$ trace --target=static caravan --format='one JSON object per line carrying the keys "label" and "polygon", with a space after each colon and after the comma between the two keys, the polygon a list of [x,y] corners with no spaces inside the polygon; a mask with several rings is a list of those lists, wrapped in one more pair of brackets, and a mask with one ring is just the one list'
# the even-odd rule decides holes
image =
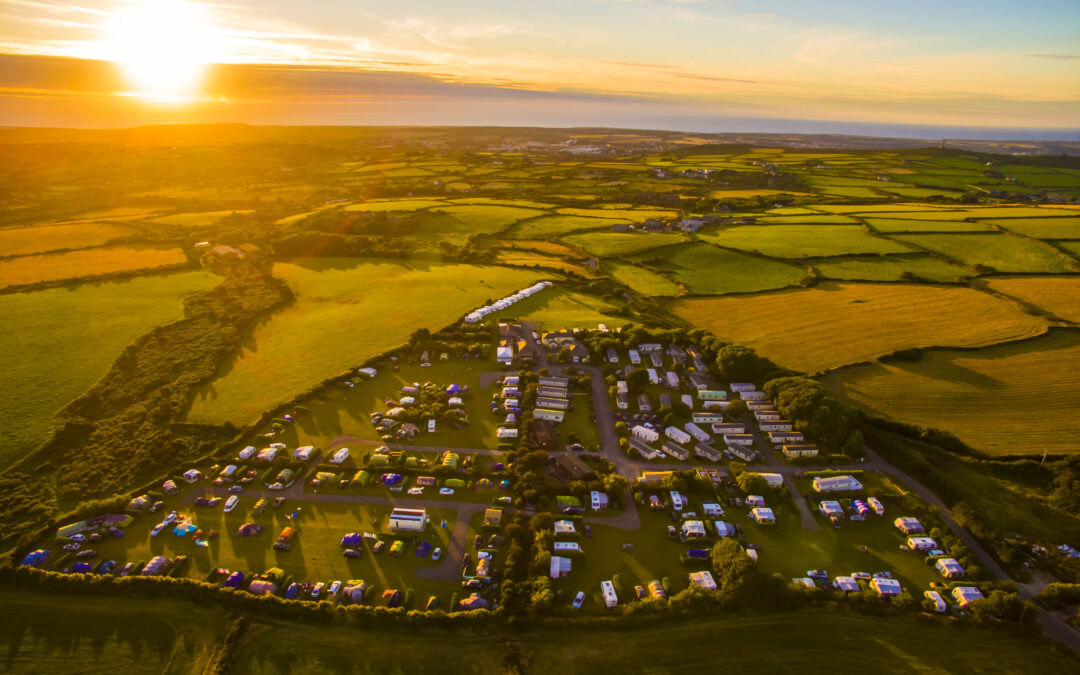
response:
{"label": "static caravan", "polygon": [[646,442],[641,439],[636,437],[629,438],[630,447],[634,449],[644,460],[651,460],[659,456],[658,455],[657,451],[651,447]]}
{"label": "static caravan", "polygon": [[656,385],[660,383],[659,376],[655,368],[650,368],[646,369],[650,385]]}
{"label": "static caravan", "polygon": [[668,426],[664,432],[665,436],[677,443],[684,444],[688,443],[692,440],[690,434],[674,426]]}
{"label": "static caravan", "polygon": [[616,393],[616,405],[619,410],[628,410],[628,393],[620,391]]}
{"label": "static caravan", "polygon": [[624,380],[619,380],[616,384],[616,392],[628,393],[628,383]]}
{"label": "static caravan", "polygon": [[862,484],[851,475],[841,475],[843,476],[821,477],[815,477],[812,482],[814,490],[818,492],[849,491],[857,491],[862,489]]}
{"label": "static caravan", "polygon": [[678,389],[680,385],[680,380],[678,374],[673,371],[667,371],[665,375],[666,381],[666,385],[670,388],[674,389]]}
{"label": "static caravan", "polygon": [[651,412],[652,410],[650,400],[648,395],[643,393],[637,397],[637,401],[638,409],[643,412]]}
{"label": "static caravan", "polygon": [[537,396],[544,398],[556,398],[563,399],[568,398],[568,392],[565,388],[555,387],[550,387],[540,386],[537,391]]}
{"label": "static caravan", "polygon": [[562,410],[557,410],[541,408],[536,408],[533,412],[534,419],[546,420],[554,422],[563,422],[566,413]]}
{"label": "static caravan", "polygon": [[786,431],[779,432],[769,432],[768,436],[771,444],[776,445],[783,445],[802,444],[805,440],[802,432]]}
{"label": "static caravan", "polygon": [[566,399],[558,399],[543,397],[539,397],[537,400],[536,406],[541,408],[561,410],[567,410],[569,407],[569,401]]}
{"label": "static caravan", "polygon": [[726,400],[727,392],[722,390],[712,390],[704,389],[698,391],[698,399],[705,401],[721,401]]}
{"label": "static caravan", "polygon": [[759,422],[759,426],[762,431],[771,432],[790,432],[793,430],[793,426],[792,422],[784,420],[763,420]]}
{"label": "static caravan", "polygon": [[782,474],[776,473],[758,473],[758,475],[764,479],[770,488],[778,488],[782,486],[784,480]]}
{"label": "static caravan", "polygon": [[751,446],[733,445],[728,445],[726,451],[741,461],[749,463],[755,459],[757,455],[756,451]]}
{"label": "static caravan", "polygon": [[681,402],[686,405],[689,409],[693,410],[694,405],[694,401],[693,397],[688,394],[684,394],[680,396]]}
{"label": "static caravan", "polygon": [[539,378],[539,387],[554,387],[565,388],[569,386],[569,379],[565,377],[543,376]]}
{"label": "static caravan", "polygon": [[631,348],[628,352],[628,357],[632,365],[640,365],[641,359],[638,351]]}
{"label": "static caravan", "polygon": [[612,364],[617,364],[619,361],[619,357],[617,351],[613,348],[609,348],[606,352],[606,357],[608,362]]}
{"label": "static caravan", "polygon": [[721,435],[726,434],[742,434],[746,433],[746,425],[742,423],[715,423],[711,425],[713,433]]}
{"label": "static caravan", "polygon": [[781,420],[782,418],[781,414],[777,411],[772,409],[767,410],[760,410],[754,411],[755,419],[760,422],[771,420]]}
{"label": "static caravan", "polygon": [[638,344],[638,351],[642,353],[648,353],[661,352],[663,348],[661,344],[655,343],[647,343],[643,344]]}
{"label": "static caravan", "polygon": [[689,451],[680,445],[670,441],[662,443],[661,449],[664,453],[679,460],[684,461],[689,458]]}
{"label": "static caravan", "polygon": [[774,404],[767,400],[751,400],[746,402],[747,407],[750,411],[755,412],[774,409]]}
{"label": "static caravan", "polygon": [[734,392],[747,392],[756,390],[756,385],[754,383],[740,382],[735,383],[730,383],[730,389]]}
{"label": "static caravan", "polygon": [[707,424],[722,423],[724,418],[722,412],[693,412],[691,421],[697,424]]}
{"label": "static caravan", "polygon": [[717,462],[721,461],[723,458],[722,452],[712,447],[699,443],[695,445],[694,454],[710,461]]}
{"label": "static caravan", "polygon": [[711,436],[698,426],[692,422],[687,422],[683,427],[687,433],[699,442],[708,443],[711,441]]}
{"label": "static caravan", "polygon": [[754,440],[754,436],[751,434],[724,434],[723,437],[725,444],[729,445],[740,445],[749,446],[753,444]]}
{"label": "static caravan", "polygon": [[636,425],[631,430],[631,435],[648,443],[655,443],[659,438],[659,433],[656,431],[640,425]]}
{"label": "static caravan", "polygon": [[819,455],[819,451],[816,445],[808,444],[786,444],[782,446],[782,451],[785,456],[789,458],[815,456]]}

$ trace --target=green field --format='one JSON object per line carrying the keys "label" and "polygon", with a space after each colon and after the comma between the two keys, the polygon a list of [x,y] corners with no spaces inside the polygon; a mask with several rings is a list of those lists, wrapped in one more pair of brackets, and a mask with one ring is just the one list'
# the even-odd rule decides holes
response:
{"label": "green field", "polygon": [[1002,234],[904,234],[892,236],[898,241],[904,241],[928,250],[937,252],[970,266],[983,265],[1004,272],[1071,272],[1068,262],[1048,245],[1021,237]]}
{"label": "green field", "polygon": [[907,219],[876,217],[865,219],[865,222],[875,230],[882,232],[946,232],[969,231],[988,231],[992,228],[987,224],[978,222],[931,220]]}
{"label": "green field", "polygon": [[1080,382],[1060,374],[1080,370],[1080,336],[1072,332],[1059,331],[1033,340],[972,351],[938,350],[925,353],[920,361],[913,363],[876,363],[844,369],[825,376],[822,381],[842,398],[882,416],[950,431],[971,447],[992,454],[1080,453],[1080,419],[1073,413],[1080,408]]}
{"label": "green field", "polygon": [[690,294],[720,294],[736,292],[752,292],[796,285],[807,273],[807,269],[773,260],[764,259],[700,243],[666,247],[641,254],[636,258],[643,263],[665,272],[684,285]]}
{"label": "green field", "polygon": [[624,256],[659,247],[684,241],[684,237],[680,234],[668,233],[625,233],[601,232],[599,233],[586,233],[562,237],[562,241],[582,249],[598,257]]}
{"label": "green field", "polygon": [[863,253],[901,253],[910,250],[894,242],[868,234],[861,227],[852,225],[787,225],[779,224],[766,226],[737,226],[703,233],[699,235],[700,239],[725,247],[751,251],[778,258],[801,258]]}
{"label": "green field", "polygon": [[566,215],[549,215],[524,221],[511,227],[505,235],[512,239],[544,239],[579,230],[588,229],[607,228],[617,224],[628,224],[629,220]]}
{"label": "green field", "polygon": [[29,284],[150,269],[187,262],[187,258],[180,248],[161,248],[107,247],[29,256],[0,260],[0,287]]}
{"label": "green field", "polygon": [[1026,276],[1011,278],[991,278],[987,280],[988,286],[993,290],[1024,301],[1049,312],[1058,318],[1080,324],[1080,277],[1048,277]]}
{"label": "green field", "polygon": [[510,318],[539,322],[544,330],[558,330],[564,328],[595,328],[600,322],[610,326],[620,326],[627,322],[628,318],[619,314],[620,308],[596,297],[577,292],[559,288],[549,288],[515,304],[505,310],[494,315],[499,320]]}
{"label": "green field", "polygon": [[1080,217],[1057,217],[1055,218],[1024,218],[992,220],[987,222],[1016,233],[1040,239],[1080,239]]}
{"label": "green field", "polygon": [[0,389],[0,426],[4,431],[0,449],[0,466],[5,466],[33,449],[44,439],[58,410],[85,391],[108,371],[114,360],[133,339],[156,326],[182,318],[181,300],[186,295],[212,287],[220,278],[203,271],[141,277],[124,281],[83,284],[73,289],[50,289],[26,293],[0,295],[0,316],[4,317],[5,329],[0,332],[0,368],[5,374],[5,386]]}
{"label": "green field", "polygon": [[180,600],[108,599],[108,619],[103,619],[103,597],[83,597],[6,588],[0,591],[0,601],[7,610],[0,615],[0,636],[5,648],[3,667],[7,673],[144,673],[193,674],[205,671],[218,644],[227,631],[232,619],[223,611]]}
{"label": "green field", "polygon": [[345,211],[382,212],[405,211],[416,211],[426,209],[437,206],[445,206],[446,202],[439,200],[430,200],[418,199],[416,200],[398,200],[376,201],[352,204],[345,207]]}
{"label": "green field", "polygon": [[937,282],[951,282],[961,277],[973,275],[973,271],[966,268],[957,266],[929,255],[917,254],[913,255],[892,255],[825,258],[806,261],[819,271],[823,278],[839,280],[899,281],[906,272],[919,278]]}
{"label": "green field", "polygon": [[680,294],[680,286],[669,278],[638,265],[615,260],[610,260],[604,262],[604,269],[610,273],[613,277],[633,290],[645,296],[675,296]]}
{"label": "green field", "polygon": [[828,282],[812,288],[725,298],[678,300],[672,309],[678,316],[717,335],[754,348],[780,365],[812,373],[871,359],[902,349],[931,346],[977,347],[1039,335],[1047,330],[1046,320],[1024,313],[1014,304],[968,288],[876,283],[870,284]]}
{"label": "green field", "polygon": [[1075,258],[1080,260],[1080,242],[1072,241],[1061,241],[1054,243],[1059,247],[1064,250]]}
{"label": "green field", "polygon": [[182,213],[162,216],[150,219],[145,222],[156,224],[195,228],[199,227],[212,226],[233,213],[250,214],[251,210],[241,210],[237,211],[221,211],[190,213]]}
{"label": "green field", "polygon": [[0,256],[18,256],[34,254],[63,249],[77,249],[102,245],[115,238],[131,234],[130,229],[106,223],[75,223],[71,224],[42,225],[33,227],[6,229],[0,229]]}
{"label": "green field", "polygon": [[590,209],[582,208],[562,208],[557,210],[558,214],[588,217],[626,219],[638,223],[648,219],[656,219],[677,217],[679,212],[667,209],[651,209],[647,208],[635,209],[597,208]]}
{"label": "green field", "polygon": [[434,212],[449,215],[455,223],[447,227],[440,223],[438,227],[428,230],[435,234],[451,233],[464,235],[477,234],[492,234],[503,231],[509,226],[519,221],[543,215],[543,211],[516,207],[485,204],[477,205],[462,205],[433,208]]}
{"label": "green field", "polygon": [[275,265],[275,275],[287,281],[297,296],[296,302],[278,312],[256,329],[248,345],[232,363],[222,366],[218,378],[195,399],[188,417],[193,421],[219,423],[229,420],[243,424],[257,418],[262,412],[375,355],[405,342],[409,335],[418,328],[438,329],[492,299],[500,298],[535,282],[541,276],[533,271],[501,267],[418,262],[404,263],[359,259],[327,258]]}
{"label": "green field", "polygon": [[[451,631],[429,627],[418,630],[364,628],[360,634],[355,626],[298,623],[252,615],[249,629],[235,650],[234,671],[259,675],[357,672],[388,675],[405,672],[486,674],[507,672],[511,663],[520,673],[652,673],[660,663],[667,672],[697,672],[713,669],[720,658],[730,670],[802,672],[827,674],[861,672],[869,662],[880,673],[942,672],[965,673],[1071,672],[1076,661],[1048,648],[1041,641],[1003,630],[982,629],[950,621],[929,621],[809,610],[789,613],[718,614],[686,618],[664,617],[638,625],[586,625],[564,620],[513,632],[490,626],[480,631]],[[7,647],[5,668],[12,673],[70,672],[89,673],[201,673],[234,617],[226,610],[179,600],[123,598],[109,604],[115,609],[110,621],[100,621],[101,598],[7,590],[0,595],[8,610],[0,620],[0,637]],[[718,636],[738,637],[717,645]]]}

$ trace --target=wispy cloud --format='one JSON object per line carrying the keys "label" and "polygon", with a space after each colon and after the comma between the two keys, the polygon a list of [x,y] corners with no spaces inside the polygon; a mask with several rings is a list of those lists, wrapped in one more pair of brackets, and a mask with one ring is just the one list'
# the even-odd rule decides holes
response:
{"label": "wispy cloud", "polygon": [[1048,53],[1040,53],[1038,54],[1027,54],[1026,56],[1030,58],[1034,58],[1058,60],[1080,60],[1080,55]]}

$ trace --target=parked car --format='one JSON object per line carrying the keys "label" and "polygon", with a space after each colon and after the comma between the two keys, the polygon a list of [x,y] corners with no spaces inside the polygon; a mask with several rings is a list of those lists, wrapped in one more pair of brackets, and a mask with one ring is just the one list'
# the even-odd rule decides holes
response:
{"label": "parked car", "polygon": [[828,579],[828,572],[824,570],[807,570],[807,576],[812,579]]}
{"label": "parked car", "polygon": [[580,609],[582,606],[585,599],[585,594],[583,591],[579,591],[575,596],[571,606],[575,609]]}
{"label": "parked car", "polygon": [[285,501],[285,497],[278,497],[273,500],[273,507],[276,508],[280,507]]}
{"label": "parked car", "polygon": [[331,584],[327,591],[328,596],[335,596],[340,590],[342,585],[339,580],[334,580]]}
{"label": "parked car", "polygon": [[890,572],[880,572],[872,574],[874,578],[883,579],[892,579],[892,576]]}
{"label": "parked car", "polygon": [[291,545],[287,542],[283,541],[279,541],[272,545],[274,549],[284,551],[288,551],[291,549]]}
{"label": "parked car", "polygon": [[423,487],[413,487],[408,489],[408,494],[412,496],[421,496],[423,493]]}
{"label": "parked car", "polygon": [[66,551],[77,551],[81,548],[81,544],[78,542],[69,542],[71,543],[64,544],[61,548]]}
{"label": "parked car", "polygon": [[432,561],[436,561],[436,562],[440,560],[442,553],[442,549],[440,548],[436,548],[433,553],[432,556]]}
{"label": "parked car", "polygon": [[228,492],[235,495],[243,491],[243,487],[240,485],[233,485],[228,488]]}
{"label": "parked car", "polygon": [[586,537],[591,537],[592,535],[592,530],[590,525],[586,524],[584,527],[584,532]]}
{"label": "parked car", "polygon": [[97,553],[96,550],[91,549],[87,549],[76,553],[75,557],[81,559],[87,559],[91,558],[96,557]]}
{"label": "parked car", "polygon": [[345,557],[350,558],[361,558],[363,554],[362,555],[362,550],[354,549],[345,549],[343,553]]}
{"label": "parked car", "polygon": [[454,494],[454,488],[444,488],[439,489],[439,494],[442,496],[449,496]]}
{"label": "parked car", "polygon": [[377,554],[382,552],[385,547],[385,542],[380,540],[374,544],[373,548],[373,552]]}
{"label": "parked car", "polygon": [[316,599],[320,597],[325,586],[324,582],[318,582],[312,590],[311,594],[311,598]]}
{"label": "parked car", "polygon": [[853,572],[850,576],[857,580],[869,580],[873,578],[871,574],[863,572]]}
{"label": "parked car", "polygon": [[166,525],[162,522],[155,525],[152,529],[150,533],[150,537],[155,537],[164,529]]}

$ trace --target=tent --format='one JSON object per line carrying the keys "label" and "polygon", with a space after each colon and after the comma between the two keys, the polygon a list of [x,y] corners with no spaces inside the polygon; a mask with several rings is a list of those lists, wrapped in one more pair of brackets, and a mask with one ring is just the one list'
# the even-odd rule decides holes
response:
{"label": "tent", "polygon": [[285,599],[295,599],[299,595],[301,588],[298,583],[292,583],[287,589],[285,593]]}
{"label": "tent", "polygon": [[75,562],[71,569],[71,573],[90,573],[92,570],[92,566],[90,563],[82,562]]}
{"label": "tent", "polygon": [[175,536],[186,536],[193,533],[198,529],[197,526],[189,521],[183,521],[172,530]]}
{"label": "tent", "polygon": [[50,553],[48,551],[41,549],[30,552],[22,561],[21,564],[25,566],[30,566],[35,567],[44,562],[49,558]]}
{"label": "tent", "polygon": [[424,542],[417,547],[416,552],[416,557],[426,557],[431,548],[430,543]]}
{"label": "tent", "polygon": [[402,595],[400,591],[392,589],[388,589],[383,592],[382,597],[387,600],[387,607],[393,608],[400,606],[402,598]]}
{"label": "tent", "polygon": [[487,609],[488,605],[487,601],[479,596],[477,593],[473,593],[467,598],[461,600],[459,604],[461,608],[465,610],[482,609]]}
{"label": "tent", "polygon": [[359,605],[363,604],[365,595],[367,588],[365,583],[361,582],[357,584],[347,586],[343,589],[344,597],[348,599],[350,603]]}
{"label": "tent", "polygon": [[387,473],[382,475],[382,482],[386,485],[396,485],[402,482],[403,478],[402,474],[391,473]]}
{"label": "tent", "polygon": [[239,535],[244,537],[253,536],[260,534],[262,530],[262,526],[254,523],[245,523],[238,528],[236,532]]}
{"label": "tent", "polygon": [[244,579],[244,573],[237,571],[229,575],[223,585],[224,587],[233,588],[238,588],[242,583]]}
{"label": "tent", "polygon": [[344,535],[341,544],[342,547],[352,547],[361,544],[362,540],[362,535],[359,533],[351,533]]}
{"label": "tent", "polygon": [[461,391],[461,387],[456,384],[451,384],[447,386],[445,392],[447,396],[453,396],[459,394]]}
{"label": "tent", "polygon": [[435,596],[431,596],[428,600],[425,607],[425,611],[433,611],[439,607],[439,599]]}

